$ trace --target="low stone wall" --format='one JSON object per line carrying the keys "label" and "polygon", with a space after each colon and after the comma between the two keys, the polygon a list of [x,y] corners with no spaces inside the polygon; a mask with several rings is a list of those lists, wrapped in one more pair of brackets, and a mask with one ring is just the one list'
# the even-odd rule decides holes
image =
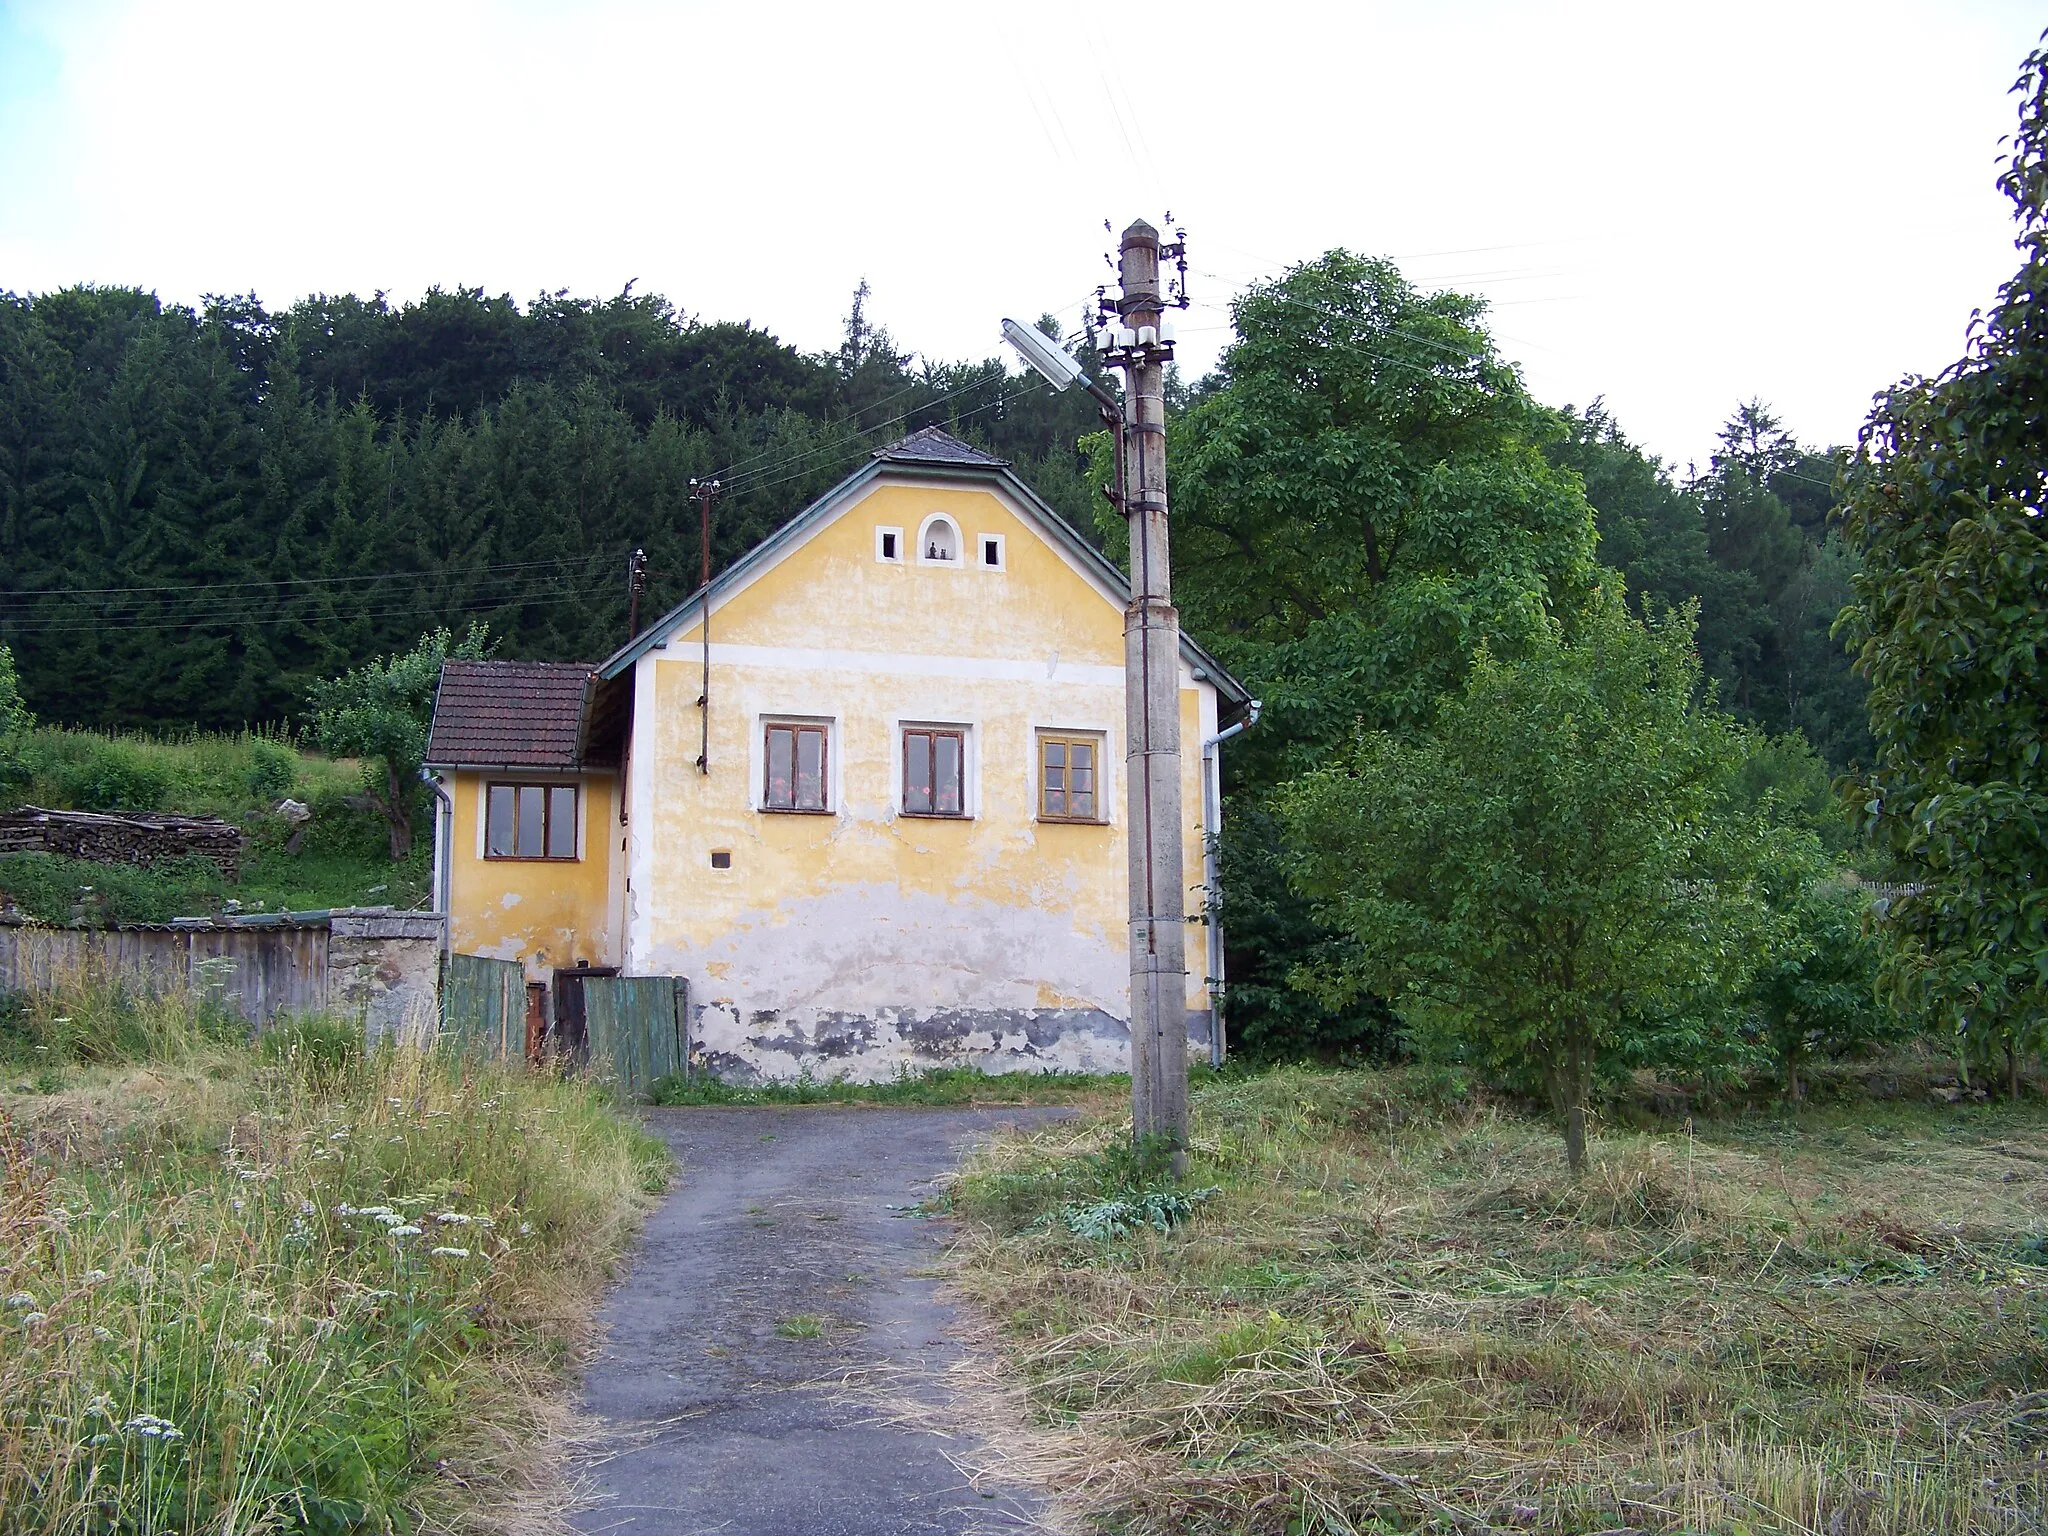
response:
{"label": "low stone wall", "polygon": [[0,991],[48,992],[78,975],[113,975],[143,991],[187,987],[214,995],[259,1029],[283,1013],[333,1011],[359,1014],[373,1039],[407,1027],[430,1029],[436,1019],[442,922],[438,915],[369,908],[286,914],[175,920],[167,924],[88,929],[0,923]]}

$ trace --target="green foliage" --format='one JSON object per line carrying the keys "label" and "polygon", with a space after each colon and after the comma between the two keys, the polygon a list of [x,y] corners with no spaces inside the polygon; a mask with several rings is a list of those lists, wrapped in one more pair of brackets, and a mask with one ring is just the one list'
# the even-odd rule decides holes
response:
{"label": "green foliage", "polygon": [[16,666],[11,649],[4,644],[0,644],[0,742],[32,729],[35,718],[22,699]]}
{"label": "green foliage", "polygon": [[1493,348],[1475,297],[1417,292],[1391,264],[1335,251],[1241,295],[1232,306],[1237,336],[1217,372],[1170,423],[1176,599],[1186,618],[1266,703],[1261,726],[1228,750],[1223,847],[1233,1040],[1257,1054],[1334,1054],[1385,1045],[1385,1009],[1362,994],[1336,1005],[1295,988],[1289,974],[1306,958],[1337,964],[1350,939],[1320,923],[1286,881],[1273,834],[1277,786],[1324,760],[1361,723],[1380,730],[1418,726],[1482,648],[1517,655],[1556,617],[1568,623],[1593,584],[1593,519],[1577,483],[1541,452],[1556,423]]}
{"label": "green foliage", "polygon": [[30,1004],[28,1028],[119,1086],[112,1060],[147,1060],[148,1076],[72,1109],[80,1134],[4,1144],[7,1208],[18,1230],[47,1235],[0,1245],[0,1288],[11,1300],[0,1338],[0,1398],[12,1407],[0,1456],[0,1499],[9,1532],[417,1531],[466,1524],[480,1489],[503,1481],[527,1440],[533,1404],[521,1386],[557,1363],[602,1285],[648,1185],[661,1183],[665,1152],[582,1083],[387,1046],[364,1052],[355,1025],[299,1020],[255,1050],[217,1031],[202,1002],[177,996],[144,1000],[90,982]]}
{"label": "green foliage", "polygon": [[390,857],[395,862],[404,859],[412,848],[412,817],[423,792],[419,781],[442,665],[448,658],[479,659],[490,652],[488,630],[473,623],[459,641],[445,627],[428,633],[408,651],[374,659],[341,676],[318,683],[309,691],[314,735],[324,749],[335,755],[365,757],[364,787],[388,824]]}
{"label": "green foliage", "polygon": [[1422,732],[1363,732],[1347,758],[1298,779],[1284,800],[1298,883],[1324,916],[1354,939],[1350,963],[1302,978],[1338,998],[1368,990],[1393,1000],[1414,1035],[1453,1046],[1500,1080],[1544,1088],[1566,1124],[1571,1167],[1583,1162],[1583,1114],[1596,1072],[1624,1064],[1652,1021],[1695,1004],[1698,994],[1739,987],[1771,925],[1759,881],[1771,860],[1801,853],[1800,835],[1730,806],[1723,784],[1741,763],[1745,739],[1732,720],[1700,705],[1690,613],[1644,623],[1628,617],[1618,596],[1597,604],[1576,644],[1554,633],[1512,662],[1480,656],[1463,690],[1447,698]]}
{"label": "green foliage", "polygon": [[1813,1058],[1847,1058],[1897,1040],[1902,1033],[1895,1015],[1880,1007],[1876,996],[1878,949],[1868,921],[1867,900],[1851,886],[1808,882],[1782,905],[1785,918],[1770,956],[1756,972],[1749,991],[1755,1029],[1795,1100],[1802,1095],[1800,1072]]}
{"label": "green foliage", "polygon": [[751,326],[700,322],[655,297],[625,293],[601,302],[549,293],[524,306],[474,290],[433,290],[412,304],[319,295],[275,314],[248,297],[216,299],[193,311],[135,289],[79,287],[0,300],[0,632],[13,647],[25,695],[45,717],[104,727],[236,727],[293,715],[310,684],[409,647],[426,627],[482,619],[518,657],[594,660],[624,640],[627,551],[644,546],[654,573],[641,613],[659,612],[695,586],[698,557],[689,479],[721,473],[728,488],[714,509],[714,561],[728,564],[889,439],[931,423],[956,431],[1007,457],[1083,529],[1094,515],[1074,443],[1096,423],[1090,404],[1012,375],[998,359],[950,364],[911,360],[863,312],[848,322],[857,346],[809,358]]}
{"label": "green foliage", "polygon": [[2048,602],[2048,533],[2044,533],[2043,478],[2048,462],[2041,424],[2048,411],[2048,50],[2036,50],[2020,76],[2021,123],[2000,186],[2014,203],[2024,264],[1976,326],[1968,354],[1936,379],[1910,378],[1885,393],[1872,413],[1849,473],[1845,529],[1861,554],[1857,608],[1844,618],[1868,680],[1877,758],[1854,792],[1865,829],[1918,888],[1894,902],[1885,924],[1884,981],[1900,1006],[1921,1009],[1960,1036],[1966,1055],[1984,1063],[2003,1055],[2009,1090],[2017,1092],[2020,1057],[2041,1047],[2048,1016],[2048,764],[2042,759],[2048,716]]}
{"label": "green foliage", "polygon": [[1798,728],[1836,770],[1871,757],[1864,686],[1829,630],[1848,597],[1857,558],[1831,529],[1837,458],[1796,445],[1761,401],[1740,406],[1721,432],[1721,446],[1706,473],[1680,485],[1664,463],[1629,441],[1601,400],[1581,412],[1565,409],[1566,432],[1546,446],[1553,461],[1580,473],[1597,516],[1600,559],[1624,573],[1630,591],[1657,610],[1698,602],[1698,644],[1706,676],[1719,685],[1723,706],[1774,733]]}
{"label": "green foliage", "polygon": [[220,911],[228,889],[217,865],[198,855],[167,861],[151,868],[86,862],[42,853],[0,853],[0,910],[10,905],[31,918],[53,924],[81,923],[94,927],[127,922],[163,922],[178,916],[201,915]]}

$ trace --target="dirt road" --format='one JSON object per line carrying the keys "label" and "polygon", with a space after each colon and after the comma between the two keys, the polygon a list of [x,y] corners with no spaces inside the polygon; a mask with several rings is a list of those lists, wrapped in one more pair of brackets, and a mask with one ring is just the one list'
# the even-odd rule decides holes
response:
{"label": "dirt road", "polygon": [[872,1402],[825,1384],[854,1373],[938,1404],[945,1399],[934,1374],[959,1356],[946,1333],[953,1316],[922,1271],[936,1258],[940,1233],[911,1211],[971,1141],[1001,1123],[1043,1118],[1059,1110],[808,1108],[657,1109],[650,1120],[683,1164],[674,1190],[650,1221],[626,1279],[603,1310],[604,1344],[586,1376],[584,1406],[611,1426],[602,1451],[575,1469],[602,1499],[577,1519],[579,1530],[646,1536],[951,1536],[1030,1529],[1033,1500],[1025,1490],[975,1490],[947,1456],[947,1439],[888,1421]]}

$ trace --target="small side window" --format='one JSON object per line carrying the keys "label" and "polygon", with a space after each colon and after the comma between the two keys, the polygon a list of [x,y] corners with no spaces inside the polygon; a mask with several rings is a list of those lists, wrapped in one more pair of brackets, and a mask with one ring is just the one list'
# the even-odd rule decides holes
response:
{"label": "small side window", "polygon": [[876,527],[876,559],[883,563],[902,563],[903,534],[901,528],[889,527]]}
{"label": "small side window", "polygon": [[1005,568],[1005,536],[998,534],[980,534],[978,538],[978,564],[985,569],[1001,570]]}

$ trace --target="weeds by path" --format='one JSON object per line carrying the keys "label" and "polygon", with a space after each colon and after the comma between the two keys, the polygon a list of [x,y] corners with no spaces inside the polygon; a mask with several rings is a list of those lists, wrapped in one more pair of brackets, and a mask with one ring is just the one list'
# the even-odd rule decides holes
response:
{"label": "weeds by path", "polygon": [[[0,1101],[0,1533],[410,1530],[546,1508],[551,1470],[531,1445],[554,1411],[555,1378],[635,1220],[667,1173],[665,1152],[585,1085],[410,1048],[360,1049],[352,1026],[313,1020],[266,1037],[260,1049],[233,1042],[189,1000],[139,1005],[92,989],[16,1013],[14,1036],[62,1043],[68,1065],[58,1091]],[[118,1015],[126,1033],[94,1034],[81,1021]],[[77,1065],[84,1045],[132,1064]]]}
{"label": "weeds by path", "polygon": [[1553,1131],[1400,1074],[1290,1071],[1198,1089],[1190,1189],[1217,1188],[1176,1223],[1128,1223],[1102,1236],[1071,1214],[1120,1193],[1110,1154],[1129,1131],[1109,1112],[1005,1135],[976,1158],[955,1187],[960,1281],[997,1323],[1043,1425],[1062,1432],[1054,1483],[1114,1529],[1147,1532],[1706,1532],[1819,1536],[2042,1531],[2048,1447],[2048,1111],[1983,1106],[1840,1105],[1795,1121],[1759,1115],[1681,1132],[1606,1135],[1583,1182],[1563,1177]]}

